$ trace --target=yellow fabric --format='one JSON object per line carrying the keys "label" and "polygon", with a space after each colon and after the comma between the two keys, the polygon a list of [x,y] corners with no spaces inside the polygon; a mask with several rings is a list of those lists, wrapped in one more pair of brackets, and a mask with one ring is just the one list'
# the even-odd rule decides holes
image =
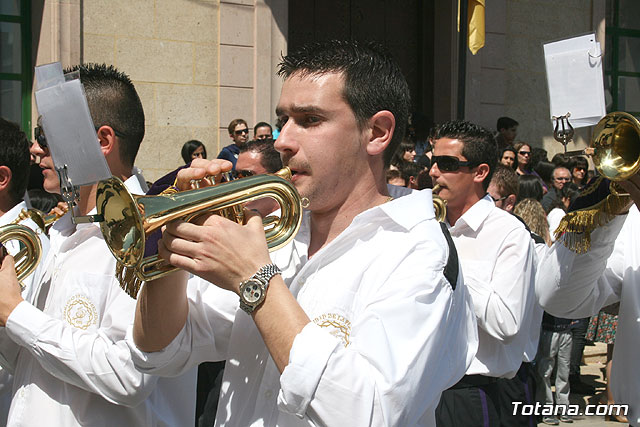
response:
{"label": "yellow fabric", "polygon": [[468,13],[468,45],[471,52],[474,56],[485,44],[485,0],[469,0]]}
{"label": "yellow fabric", "polygon": [[[483,47],[485,43],[485,0],[468,0],[468,46],[472,54],[475,55],[479,49]],[[458,16],[457,20],[458,26],[458,33],[460,30],[460,0],[458,0]]]}

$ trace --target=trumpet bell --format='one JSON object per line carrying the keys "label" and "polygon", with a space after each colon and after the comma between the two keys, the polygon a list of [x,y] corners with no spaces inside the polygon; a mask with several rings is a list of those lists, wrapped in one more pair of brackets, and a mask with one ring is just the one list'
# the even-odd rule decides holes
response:
{"label": "trumpet bell", "polygon": [[4,244],[8,241],[13,240],[20,242],[21,249],[15,256],[15,266],[17,278],[20,282],[33,272],[36,268],[40,261],[42,252],[42,248],[40,240],[36,233],[28,227],[20,224],[8,224],[0,227],[0,243]]}
{"label": "trumpet bell", "polygon": [[607,115],[599,121],[594,130],[594,136],[591,146],[594,150],[593,160],[596,168],[604,177],[612,181],[625,181],[640,170],[640,122],[632,115],[622,112],[615,112]]}

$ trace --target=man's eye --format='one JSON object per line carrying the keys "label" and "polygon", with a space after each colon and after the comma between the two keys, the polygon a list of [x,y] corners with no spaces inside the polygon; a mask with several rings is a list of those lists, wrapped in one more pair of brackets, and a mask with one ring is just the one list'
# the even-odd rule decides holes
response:
{"label": "man's eye", "polygon": [[320,122],[320,118],[316,116],[306,116],[305,119],[305,123],[308,124],[314,124]]}

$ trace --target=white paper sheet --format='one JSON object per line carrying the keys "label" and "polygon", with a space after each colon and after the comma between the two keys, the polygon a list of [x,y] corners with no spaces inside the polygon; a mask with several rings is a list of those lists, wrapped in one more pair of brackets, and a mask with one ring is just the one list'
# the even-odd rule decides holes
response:
{"label": "white paper sheet", "polygon": [[35,93],[36,102],[53,161],[56,167],[67,165],[67,174],[74,186],[88,185],[111,177],[111,173],[101,150],[80,79],[66,81],[59,63],[55,63],[36,67],[36,77],[42,79],[38,84],[38,89]]}
{"label": "white paper sheet", "polygon": [[595,125],[606,113],[602,67],[602,58],[600,46],[596,40],[595,33],[589,34],[544,44],[544,50],[550,105],[550,116],[561,116],[570,113],[570,122],[574,128]]}

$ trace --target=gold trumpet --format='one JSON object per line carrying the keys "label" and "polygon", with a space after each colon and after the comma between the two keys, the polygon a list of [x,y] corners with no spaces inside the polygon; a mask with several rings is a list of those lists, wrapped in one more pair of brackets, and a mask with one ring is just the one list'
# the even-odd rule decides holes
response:
{"label": "gold trumpet", "polygon": [[171,220],[178,219],[190,221],[204,213],[212,213],[224,216],[242,224],[244,220],[242,204],[264,197],[271,197],[280,204],[281,214],[279,218],[271,217],[264,218],[265,234],[270,251],[280,248],[289,242],[296,234],[300,226],[302,218],[302,209],[300,196],[294,186],[290,183],[291,173],[290,168],[284,168],[274,174],[257,175],[209,187],[155,196],[134,196],[127,190],[122,181],[114,177],[99,183],[97,190],[97,212],[105,219],[99,224],[108,247],[118,262],[118,276],[122,288],[131,296],[135,298],[142,282],[156,279],[177,270],[156,255],[145,257],[145,244],[148,236]]}
{"label": "gold trumpet", "polygon": [[596,169],[606,178],[614,182],[627,180],[640,170],[640,122],[633,115],[623,112],[614,112],[608,114],[600,120],[594,129],[594,135],[590,147],[593,152],[592,157]]}
{"label": "gold trumpet", "polygon": [[16,274],[20,283],[35,270],[41,259],[42,253],[42,248],[40,240],[36,232],[30,228],[18,223],[30,217],[39,227],[38,217],[38,213],[35,209],[23,210],[13,222],[0,227],[0,243],[4,244],[8,241],[13,240],[17,240],[20,244],[21,249],[14,257]]}
{"label": "gold trumpet", "polygon": [[447,211],[446,210],[446,206],[447,202],[436,194],[440,191],[441,187],[438,183],[432,189],[432,196],[435,214],[435,216],[438,222],[444,222],[446,218]]}

